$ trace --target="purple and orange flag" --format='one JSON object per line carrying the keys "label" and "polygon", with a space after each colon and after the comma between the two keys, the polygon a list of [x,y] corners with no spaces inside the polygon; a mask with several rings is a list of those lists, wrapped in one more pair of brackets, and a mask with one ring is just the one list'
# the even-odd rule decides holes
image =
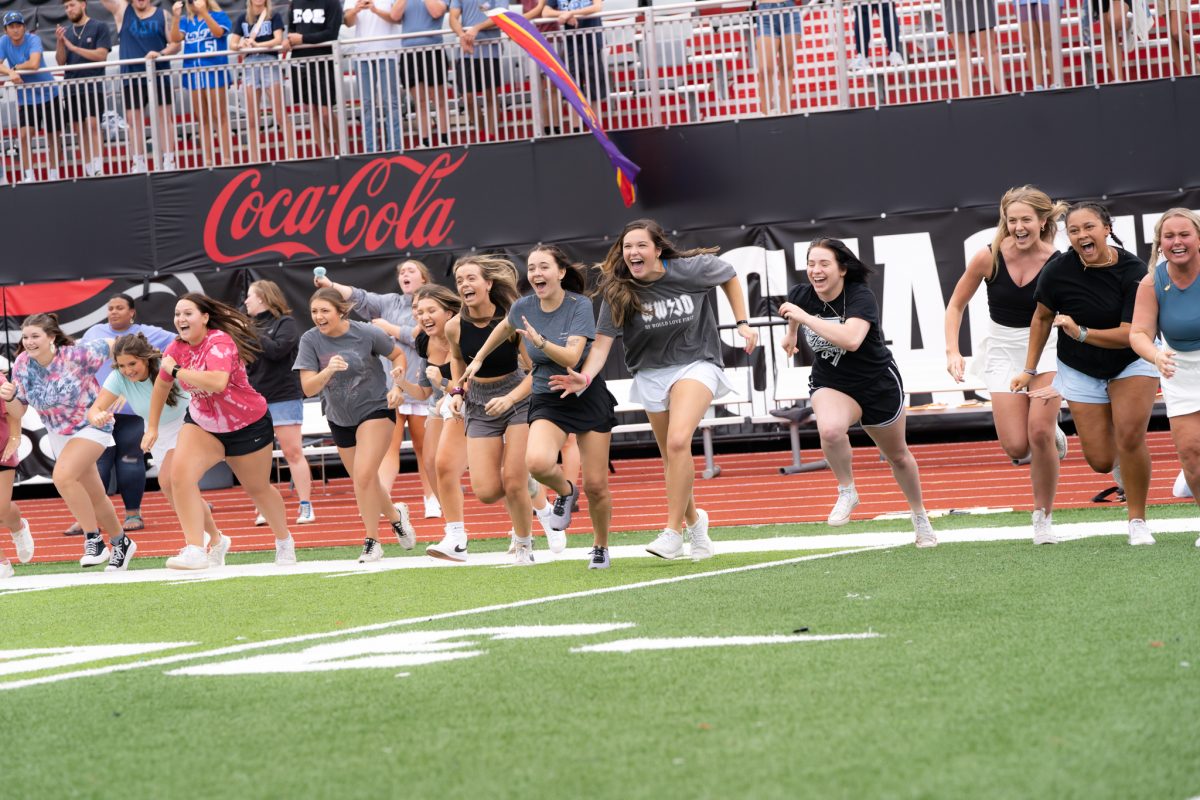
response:
{"label": "purple and orange flag", "polygon": [[637,195],[635,179],[641,169],[621,152],[605,133],[595,112],[558,55],[532,23],[520,14],[506,9],[495,9],[487,12],[495,24],[531,57],[552,83],[556,86],[570,106],[577,112],[606,153],[616,171],[617,184],[626,208],[635,202]]}

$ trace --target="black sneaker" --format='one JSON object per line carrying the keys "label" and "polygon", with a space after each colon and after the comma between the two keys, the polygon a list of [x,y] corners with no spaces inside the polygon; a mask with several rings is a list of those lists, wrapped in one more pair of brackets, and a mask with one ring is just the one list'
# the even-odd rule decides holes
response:
{"label": "black sneaker", "polygon": [[119,540],[113,541],[111,545],[111,554],[105,572],[125,571],[137,548],[137,544],[126,534]]}
{"label": "black sneaker", "polygon": [[559,531],[565,531],[569,526],[571,521],[573,505],[579,494],[578,484],[568,481],[571,488],[568,494],[556,497],[548,517],[549,527]]}
{"label": "black sneaker", "polygon": [[587,569],[606,569],[610,567],[610,561],[607,547],[596,546],[592,548]]}
{"label": "black sneaker", "polygon": [[85,533],[84,555],[80,560],[80,567],[89,567],[104,564],[109,561],[110,551],[100,533],[98,531]]}

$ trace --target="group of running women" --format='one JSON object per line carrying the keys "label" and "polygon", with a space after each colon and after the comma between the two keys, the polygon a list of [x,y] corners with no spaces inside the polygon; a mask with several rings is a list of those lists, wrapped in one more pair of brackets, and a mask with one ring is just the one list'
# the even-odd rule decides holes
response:
{"label": "group of running women", "polygon": [[[721,287],[747,353],[759,344],[735,270],[711,249],[679,250],[651,219],[627,224],[598,269],[599,313],[585,294],[586,272],[556,246],[537,246],[528,255],[524,273],[531,292],[521,297],[517,266],[500,256],[466,255],[453,265],[454,290],[433,283],[424,264],[406,260],[397,271],[400,294],[378,295],[334,282],[318,269],[309,309],[314,326],[298,338],[291,367],[305,396],[321,396],[334,443],[351,478],[365,534],[360,562],[381,559],[380,517],[407,550],[416,544],[408,507],[389,501],[406,425],[419,463],[427,517],[444,516],[444,535],[426,554],[451,561],[466,561],[470,541],[464,524],[462,478],[469,470],[472,492],[485,504],[503,501],[512,523],[510,552],[519,566],[534,563],[532,524],[536,517],[552,552],[561,552],[581,491],[595,532],[588,568],[609,567],[609,449],[616,404],[600,373],[618,336],[632,380],[631,399],[645,407],[663,462],[667,492],[665,528],[646,548],[661,559],[712,557],[708,515],[693,499],[692,437],[713,400],[730,391],[711,289]],[[990,326],[979,364],[992,399],[997,435],[1009,458],[1031,464],[1034,543],[1057,543],[1051,524],[1059,461],[1066,455],[1066,438],[1056,424],[1063,399],[1068,404],[1087,463],[1098,473],[1118,472],[1128,503],[1130,545],[1153,544],[1145,512],[1151,464],[1144,437],[1160,381],[1185,480],[1195,495],[1200,489],[1200,303],[1188,295],[1200,271],[1200,217],[1185,209],[1170,209],[1154,228],[1153,272],[1119,244],[1107,209],[1091,202],[1065,206],[1029,185],[1005,193],[994,242],[971,259],[951,298],[946,317],[947,369],[961,381],[966,366],[958,346],[965,307],[982,282],[987,288]],[[251,385],[246,368],[263,354],[262,312],[258,320],[202,294],[187,294],[175,306],[176,339],[160,353],[141,333],[74,344],[48,313],[26,318],[11,382],[0,381],[0,433],[8,432],[0,463],[0,524],[10,528],[19,562],[33,558],[33,539],[10,494],[25,405],[41,414],[56,459],[53,480],[85,535],[82,565],[124,570],[137,547],[119,521],[94,464],[112,440],[113,414],[123,406],[147,420],[141,448],[154,455],[163,492],[178,515],[186,545],[168,567],[198,570],[223,564],[230,545],[201,496],[200,479],[215,464],[226,460],[275,535],[277,565],[297,560],[281,495],[271,482],[272,414],[300,415],[269,401]],[[882,334],[877,300],[867,285],[869,270],[840,240],[821,237],[807,250],[807,281],[794,287],[778,311],[788,324],[781,346],[789,356],[798,352],[800,328],[813,355],[811,400],[824,453],[839,486],[828,524],[845,525],[859,502],[847,432],[859,423],[886,459],[909,504],[917,547],[936,547],[937,539],[923,504],[918,468],[905,438],[905,395],[899,372]],[[287,311],[277,286],[260,280],[247,307]],[[581,474],[558,463],[571,438],[577,439]],[[1071,248],[1054,250],[1061,217]],[[116,367],[100,387],[95,375],[110,358]],[[297,522],[315,518],[306,495]],[[0,578],[14,570],[0,551]],[[349,319],[354,310],[372,322]]]}

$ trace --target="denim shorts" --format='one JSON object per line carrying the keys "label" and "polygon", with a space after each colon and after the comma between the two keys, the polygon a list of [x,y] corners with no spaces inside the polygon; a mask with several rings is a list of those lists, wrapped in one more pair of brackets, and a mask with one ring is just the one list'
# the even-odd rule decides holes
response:
{"label": "denim shorts", "polygon": [[[773,2],[759,3],[757,8],[760,13],[758,20],[758,35],[763,36],[796,36],[802,34],[802,14],[790,0]],[[794,9],[789,13],[778,9]]]}
{"label": "denim shorts", "polygon": [[1053,386],[1067,401],[1085,403],[1106,404],[1111,403],[1107,386],[1112,382],[1130,377],[1140,376],[1158,379],[1159,374],[1156,368],[1141,358],[1137,358],[1116,376],[1110,379],[1095,378],[1071,367],[1059,360]]}
{"label": "denim shorts", "polygon": [[281,401],[267,404],[274,426],[300,425],[303,423],[303,400],[299,399]]}

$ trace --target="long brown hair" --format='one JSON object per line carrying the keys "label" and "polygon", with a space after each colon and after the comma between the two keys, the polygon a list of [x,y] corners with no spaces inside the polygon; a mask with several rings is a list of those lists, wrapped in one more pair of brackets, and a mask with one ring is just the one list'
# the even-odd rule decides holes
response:
{"label": "long brown hair", "polygon": [[659,253],[662,261],[718,252],[719,248],[696,248],[681,251],[666,235],[662,225],[651,219],[639,219],[628,223],[610,249],[600,267],[600,279],[594,294],[600,296],[608,304],[614,326],[621,327],[632,314],[642,312],[644,308],[638,293],[638,283],[633,277],[623,257],[623,245],[625,236],[635,230],[646,230]]}
{"label": "long brown hair", "polygon": [[549,255],[557,267],[565,271],[561,284],[564,290],[582,294],[586,288],[586,267],[571,260],[563,249],[555,245],[543,245],[534,246],[530,252],[530,256],[537,252],[543,252]]}
{"label": "long brown hair", "polygon": [[989,281],[994,280],[999,268],[1001,254],[1000,250],[1003,241],[1011,235],[1007,223],[1007,213],[1010,206],[1015,203],[1024,203],[1033,209],[1039,221],[1039,239],[1045,243],[1053,244],[1058,230],[1057,220],[1067,212],[1067,204],[1061,201],[1055,202],[1043,191],[1035,186],[1027,184],[1009,189],[1001,199],[999,209],[999,221],[991,247],[992,269]]}
{"label": "long brown hair", "polygon": [[186,300],[194,304],[200,312],[210,316],[206,327],[224,332],[233,339],[237,348],[239,357],[245,363],[252,363],[262,351],[258,341],[258,332],[253,320],[245,314],[230,306],[201,293],[189,292],[180,297],[180,301]]}
{"label": "long brown hair", "polygon": [[[496,308],[492,320],[503,319],[520,295],[518,287],[518,273],[513,263],[507,258],[491,255],[470,255],[459,258],[455,263],[452,271],[455,275],[460,267],[472,264],[479,268],[484,279],[493,283],[489,293],[489,298]],[[460,313],[464,316],[468,316],[465,307]]]}
{"label": "long brown hair", "polygon": [[256,280],[249,285],[248,291],[252,290],[257,292],[269,313],[278,318],[291,313],[291,309],[288,305],[280,288],[275,282],[268,280]]}
{"label": "long brown hair", "polygon": [[309,303],[310,307],[313,302],[320,300],[328,303],[336,310],[340,317],[346,318],[356,305],[354,303],[343,298],[337,290],[331,287],[320,287],[311,295]]}
{"label": "long brown hair", "polygon": [[460,313],[462,305],[461,298],[452,290],[447,287],[434,283],[428,283],[418,288],[414,293],[413,298],[414,305],[422,299],[431,299],[452,315]]}
{"label": "long brown hair", "polygon": [[[149,381],[153,384],[156,380],[160,371],[162,353],[150,343],[148,339],[141,333],[122,335],[116,338],[112,346],[112,357],[114,369],[118,369],[115,360],[122,355],[126,355],[146,361],[149,375]],[[173,381],[170,385],[170,389],[166,402],[168,406],[175,407],[180,399],[179,381]]]}
{"label": "long brown hair", "polygon": [[[22,329],[30,326],[40,328],[51,339],[56,347],[62,347],[74,345],[76,341],[61,329],[57,313],[36,313],[25,318],[21,324]],[[18,352],[25,350],[22,341],[19,345]]]}

